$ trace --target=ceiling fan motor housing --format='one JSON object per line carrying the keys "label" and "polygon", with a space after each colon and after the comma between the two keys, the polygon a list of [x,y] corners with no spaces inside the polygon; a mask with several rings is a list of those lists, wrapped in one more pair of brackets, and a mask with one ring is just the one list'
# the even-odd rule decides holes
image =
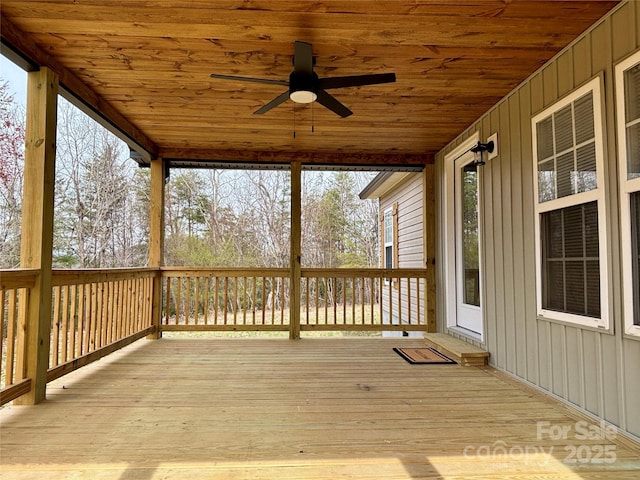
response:
{"label": "ceiling fan motor housing", "polygon": [[313,103],[317,98],[318,90],[317,86],[318,82],[318,75],[314,72],[309,72],[293,71],[289,77],[289,96],[291,100],[297,103]]}

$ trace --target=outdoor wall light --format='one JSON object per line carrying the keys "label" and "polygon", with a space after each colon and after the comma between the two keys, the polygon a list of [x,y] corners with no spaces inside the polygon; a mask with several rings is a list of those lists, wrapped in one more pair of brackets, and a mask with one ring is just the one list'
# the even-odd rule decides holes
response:
{"label": "outdoor wall light", "polygon": [[483,155],[484,152],[492,153],[494,150],[494,143],[492,140],[486,143],[481,143],[480,141],[474,146],[468,150],[474,153],[474,164],[477,166],[481,166],[485,165],[486,161]]}

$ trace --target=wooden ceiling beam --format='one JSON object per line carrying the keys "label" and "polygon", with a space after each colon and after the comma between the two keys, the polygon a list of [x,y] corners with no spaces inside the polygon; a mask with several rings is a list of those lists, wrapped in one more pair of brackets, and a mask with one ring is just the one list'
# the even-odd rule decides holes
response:
{"label": "wooden ceiling beam", "polygon": [[3,43],[7,43],[10,48],[27,58],[29,62],[39,66],[46,66],[58,74],[62,89],[61,94],[68,100],[112,132],[120,137],[132,148],[136,150],[141,154],[148,157],[157,156],[158,147],[149,138],[111,105],[98,95],[69,70],[52,57],[41,50],[31,39],[4,16],[0,16],[0,33]]}
{"label": "wooden ceiling beam", "polygon": [[187,161],[191,160],[201,162],[221,162],[238,163],[241,169],[242,163],[262,163],[266,164],[299,162],[311,165],[337,165],[372,166],[422,166],[426,164],[432,164],[434,160],[433,155],[425,154],[362,153],[352,153],[295,151],[262,151],[240,150],[203,150],[172,148],[162,148],[159,153],[163,159]]}

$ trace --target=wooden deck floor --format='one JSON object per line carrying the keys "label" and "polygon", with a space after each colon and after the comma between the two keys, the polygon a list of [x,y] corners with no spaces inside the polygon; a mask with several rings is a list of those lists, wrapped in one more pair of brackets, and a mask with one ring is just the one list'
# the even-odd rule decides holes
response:
{"label": "wooden deck floor", "polygon": [[[459,479],[640,478],[640,449],[618,438],[581,439],[583,419],[571,410],[496,373],[493,369],[450,365],[410,365],[393,352],[391,347],[423,345],[416,339],[311,339],[293,341],[283,339],[195,340],[173,339],[142,341],[50,384],[47,402],[34,407],[11,407],[0,410],[1,471],[3,479],[193,479],[353,479],[434,478]],[[561,439],[550,438],[561,428],[569,429]]]}

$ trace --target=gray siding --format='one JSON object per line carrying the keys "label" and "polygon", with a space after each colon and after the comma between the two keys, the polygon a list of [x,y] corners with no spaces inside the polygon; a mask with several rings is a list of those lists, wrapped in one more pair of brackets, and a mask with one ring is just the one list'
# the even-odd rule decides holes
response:
{"label": "gray siding", "polygon": [[[640,46],[640,2],[629,2],[618,8],[509,95],[436,156],[437,178],[443,178],[444,156],[477,130],[483,140],[498,131],[499,156],[487,163],[482,172],[484,288],[485,347],[491,352],[491,364],[541,388],[617,426],[640,438],[640,341],[623,336],[619,233],[615,104],[614,89],[614,65]],[[590,79],[600,74],[604,77],[605,171],[607,186],[607,217],[610,247],[607,252],[611,267],[610,294],[613,334],[563,324],[537,318],[534,231],[534,207],[531,117]],[[446,320],[443,262],[438,262],[437,280],[438,330],[447,331]],[[438,217],[438,258],[443,258],[443,219]],[[437,194],[437,210],[442,211],[443,186],[440,182]]]}

